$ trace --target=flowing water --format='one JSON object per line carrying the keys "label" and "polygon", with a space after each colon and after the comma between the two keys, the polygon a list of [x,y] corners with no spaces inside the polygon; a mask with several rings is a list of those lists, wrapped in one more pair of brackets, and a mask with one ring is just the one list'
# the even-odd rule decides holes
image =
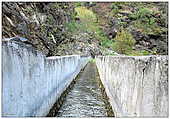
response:
{"label": "flowing water", "polygon": [[99,87],[99,79],[97,78],[98,74],[97,69],[95,63],[88,63],[83,72],[82,72],[74,85],[73,89],[69,92],[63,104],[59,110],[57,114],[57,117],[106,117],[107,115],[106,103],[105,102],[106,99],[103,98],[102,93]]}

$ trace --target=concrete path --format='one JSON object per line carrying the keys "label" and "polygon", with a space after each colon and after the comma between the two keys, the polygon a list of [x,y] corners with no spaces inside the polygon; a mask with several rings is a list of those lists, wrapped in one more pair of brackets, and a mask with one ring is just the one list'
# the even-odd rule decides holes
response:
{"label": "concrete path", "polygon": [[95,78],[98,76],[97,69],[95,63],[88,63],[84,70],[80,75],[80,77],[77,81],[73,88],[68,94],[65,101],[61,107],[58,113],[57,117],[102,117],[107,116],[107,109],[106,111],[104,100],[100,89],[99,88],[99,79]]}

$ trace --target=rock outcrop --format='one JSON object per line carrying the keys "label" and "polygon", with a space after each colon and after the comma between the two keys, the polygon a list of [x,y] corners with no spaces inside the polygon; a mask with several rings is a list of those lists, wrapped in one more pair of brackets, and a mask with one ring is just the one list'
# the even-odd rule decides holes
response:
{"label": "rock outcrop", "polygon": [[57,55],[56,47],[62,43],[63,41],[68,40],[70,36],[67,33],[64,26],[66,22],[67,23],[71,20],[71,16],[74,10],[73,9],[73,4],[71,3],[48,2],[3,2],[2,5],[2,37],[4,38],[19,37],[24,37],[30,40],[28,41],[33,44],[38,50],[49,56],[53,55]]}
{"label": "rock outcrop", "polygon": [[[136,41],[132,48],[130,47],[131,51],[128,51],[120,54],[133,55],[146,55],[151,54],[168,55],[168,17],[167,19],[168,14],[167,10],[168,6],[167,2],[150,2],[148,3],[140,2],[129,3],[123,2],[95,3],[89,2],[80,3],[66,2],[2,2],[2,38],[23,37],[29,39],[29,43],[33,45],[36,49],[42,52],[47,56],[62,55],[74,54],[97,55],[114,55],[114,52],[121,53],[116,50],[115,42],[117,42],[116,37],[122,29],[129,32],[133,37]],[[76,9],[80,6],[85,9],[79,9],[83,14],[79,14]],[[87,19],[85,20],[80,19],[82,16]],[[84,40],[83,42],[79,41],[77,38]],[[87,11],[85,16],[82,15]],[[96,19],[89,19],[90,17]]]}

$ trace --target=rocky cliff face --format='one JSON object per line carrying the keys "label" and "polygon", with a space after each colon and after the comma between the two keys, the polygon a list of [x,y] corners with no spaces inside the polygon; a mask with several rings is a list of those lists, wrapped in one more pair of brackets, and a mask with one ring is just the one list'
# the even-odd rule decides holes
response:
{"label": "rocky cliff face", "polygon": [[72,3],[49,3],[51,2],[42,3],[34,2],[36,3],[27,2],[29,3],[23,2],[3,2],[2,5],[2,35],[3,38],[15,37],[18,36],[27,38],[31,44],[35,46],[37,49],[42,51],[47,55],[55,55],[57,51],[55,49],[60,43],[66,40],[68,40],[69,37],[65,30],[64,24],[70,21],[71,19],[71,15],[73,12],[73,8]]}
{"label": "rocky cliff face", "polygon": [[[71,32],[68,31],[68,24],[69,24],[76,19],[75,17],[76,13],[74,9],[76,3],[52,2],[39,2],[41,3],[36,2],[32,3],[16,2],[3,2],[2,9],[3,9],[2,16],[3,20],[2,25],[3,26],[2,33],[3,38],[17,37],[23,37],[30,40],[27,41],[28,43],[33,45],[34,47],[48,56],[55,55],[70,55],[74,54],[85,55],[92,55],[100,54],[101,56],[101,49],[98,44],[98,41],[95,41],[94,35],[93,37],[90,33],[86,33],[84,32],[75,34]],[[72,26],[71,29],[73,29]]]}
{"label": "rocky cliff face", "polygon": [[[82,55],[117,55],[116,51],[121,54],[130,55],[168,54],[168,34],[167,36],[168,31],[167,18],[168,14],[167,10],[168,6],[167,2],[151,2],[147,3],[141,2],[121,2],[99,3],[91,3],[85,2],[81,3],[69,2],[25,2],[2,2],[2,38],[18,37],[16,36],[23,37],[29,39],[28,43],[33,45],[37,49],[41,51],[48,56],[55,55],[81,54]],[[128,48],[132,51],[128,51],[128,53],[121,53],[115,50],[118,45],[116,43],[116,39],[117,35],[122,29],[130,32],[124,36],[132,35],[135,40],[135,45]],[[119,43],[120,47],[122,46],[129,47],[129,46],[125,46],[129,43]],[[126,38],[120,36],[119,39],[126,42]],[[95,18],[95,22],[93,18]]]}
{"label": "rocky cliff face", "polygon": [[135,57],[121,56],[107,56],[105,57],[98,57],[96,58],[96,62],[100,76],[100,77],[105,88],[114,112],[116,117],[168,117],[168,57],[166,56],[139,56]]}

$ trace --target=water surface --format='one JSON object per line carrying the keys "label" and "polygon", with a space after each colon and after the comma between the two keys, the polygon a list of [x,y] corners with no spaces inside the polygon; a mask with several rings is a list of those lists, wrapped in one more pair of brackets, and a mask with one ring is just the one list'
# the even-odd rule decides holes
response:
{"label": "water surface", "polygon": [[66,99],[58,112],[57,117],[105,117],[107,116],[107,112],[106,107],[104,100],[105,100],[102,95],[102,93],[99,87],[99,79],[97,78],[98,74],[96,66],[94,63],[88,63],[83,72],[82,72],[74,85],[73,89],[69,92],[66,98]]}

